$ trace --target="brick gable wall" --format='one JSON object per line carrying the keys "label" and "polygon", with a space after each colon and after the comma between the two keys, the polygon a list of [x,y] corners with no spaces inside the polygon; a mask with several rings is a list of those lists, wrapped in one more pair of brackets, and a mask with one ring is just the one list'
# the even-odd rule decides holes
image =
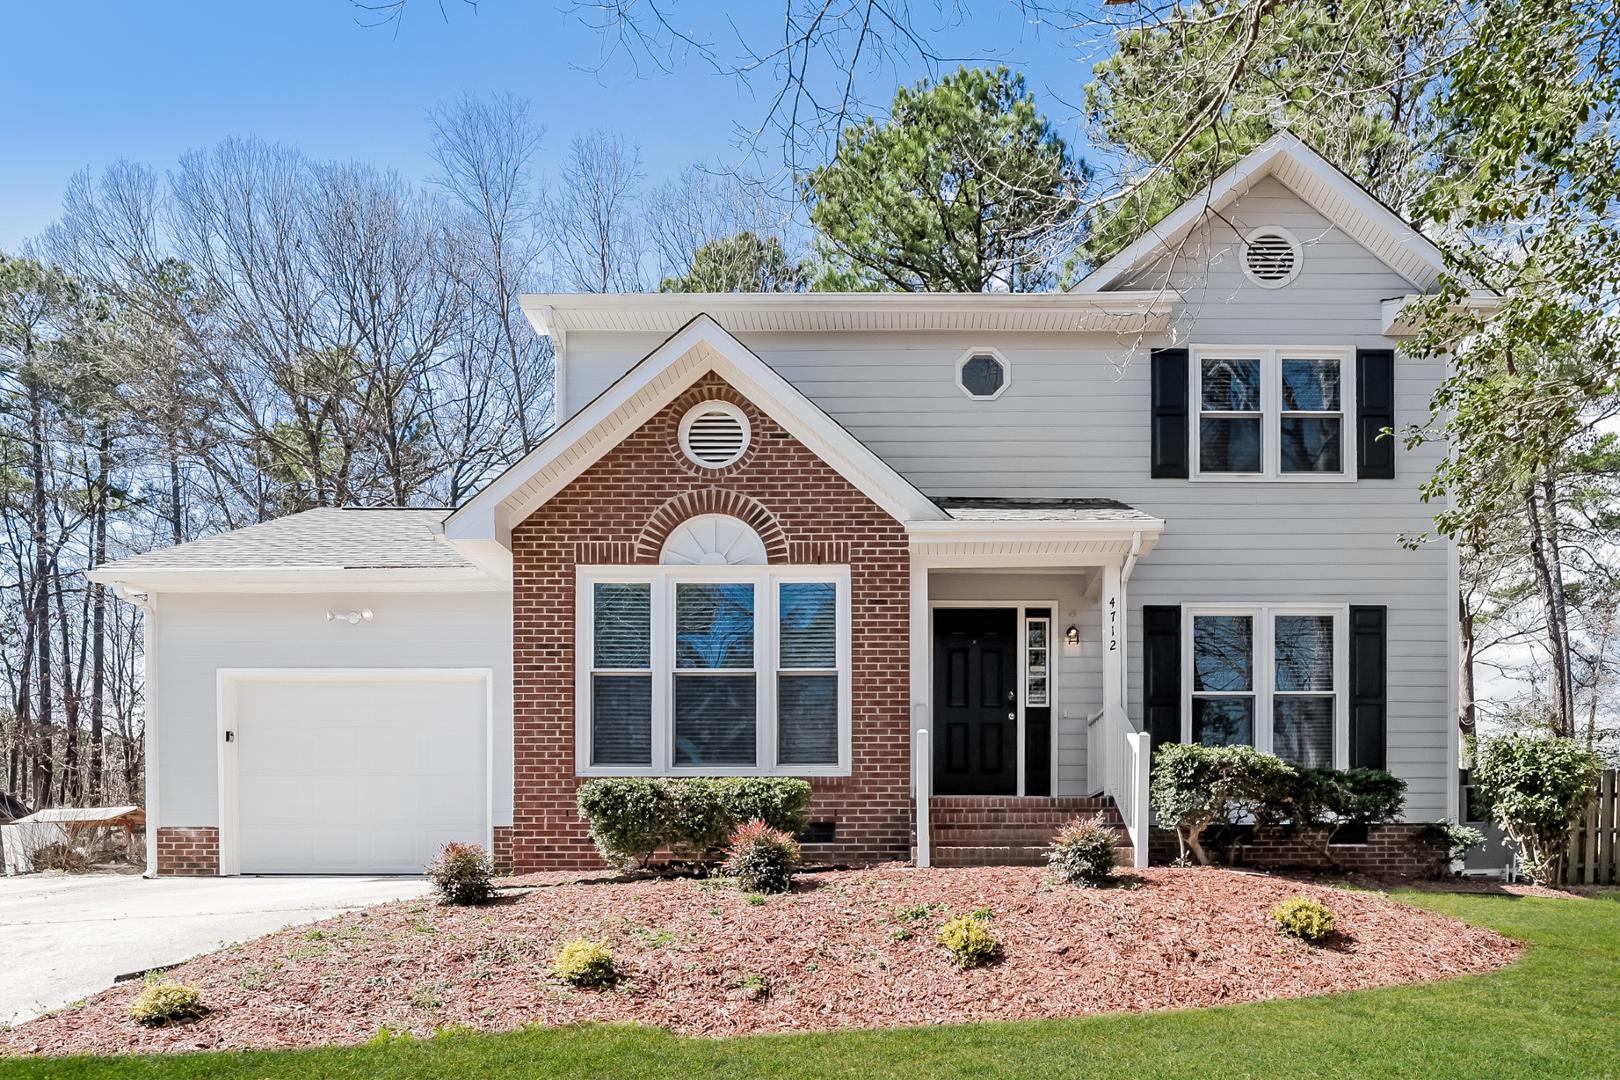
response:
{"label": "brick gable wall", "polygon": [[[812,820],[836,822],[836,843],[806,848],[807,857],[860,864],[908,857],[911,843],[909,780],[909,556],[905,528],[714,373],[706,375],[513,529],[514,763],[514,824],[500,845],[515,872],[596,867],[601,863],[577,814],[574,735],[575,566],[596,563],[656,563],[662,540],[682,519],[702,513],[728,512],[750,523],[765,541],[771,563],[846,563],[851,567],[852,691],[852,776],[813,779]],[[678,443],[678,421],[690,406],[709,399],[729,400],[745,411],[752,428],[752,444],[741,460],[721,470],[706,470],[687,460]]]}

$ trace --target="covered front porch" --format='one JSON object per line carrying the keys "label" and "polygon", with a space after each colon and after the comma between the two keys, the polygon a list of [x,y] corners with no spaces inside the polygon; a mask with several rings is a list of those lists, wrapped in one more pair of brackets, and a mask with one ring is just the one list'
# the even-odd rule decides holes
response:
{"label": "covered front porch", "polygon": [[1164,522],[1110,499],[936,499],[951,518],[911,525],[910,645],[915,856],[919,866],[1034,861],[1061,823],[1090,815],[1117,829],[1131,864],[1146,865],[1146,784],[1148,737],[1133,727],[1126,706],[1127,667],[1126,598],[1130,577],[1161,534]]}

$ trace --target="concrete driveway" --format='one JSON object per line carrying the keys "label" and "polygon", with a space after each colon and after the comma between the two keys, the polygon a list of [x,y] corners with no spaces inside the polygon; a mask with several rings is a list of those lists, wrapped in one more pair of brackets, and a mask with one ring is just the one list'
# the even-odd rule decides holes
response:
{"label": "concrete driveway", "polygon": [[105,989],[119,975],[168,965],[288,926],[321,920],[342,912],[390,900],[424,895],[427,887],[419,877],[252,877],[149,880],[125,875],[46,876],[0,877],[0,1024],[16,1023]]}

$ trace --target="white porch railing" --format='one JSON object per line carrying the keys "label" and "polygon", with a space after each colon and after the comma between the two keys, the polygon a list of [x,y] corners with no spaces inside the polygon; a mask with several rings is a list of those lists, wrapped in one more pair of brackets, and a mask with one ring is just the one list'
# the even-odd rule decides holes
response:
{"label": "white porch railing", "polygon": [[1113,797],[1131,840],[1135,867],[1148,866],[1149,815],[1149,773],[1151,738],[1149,733],[1134,731],[1123,709],[1116,706],[1108,706],[1100,723],[1092,729],[1102,728],[1105,793]]}

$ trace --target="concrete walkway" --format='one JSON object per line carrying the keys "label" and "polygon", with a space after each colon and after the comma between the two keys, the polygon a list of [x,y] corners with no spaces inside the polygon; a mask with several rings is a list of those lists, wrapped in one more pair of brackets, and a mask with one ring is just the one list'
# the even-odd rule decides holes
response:
{"label": "concrete walkway", "polygon": [[317,921],[348,910],[396,899],[424,895],[427,887],[419,877],[252,877],[149,880],[122,875],[0,877],[0,1024],[17,1023],[108,988],[117,975],[163,966],[292,925]]}

